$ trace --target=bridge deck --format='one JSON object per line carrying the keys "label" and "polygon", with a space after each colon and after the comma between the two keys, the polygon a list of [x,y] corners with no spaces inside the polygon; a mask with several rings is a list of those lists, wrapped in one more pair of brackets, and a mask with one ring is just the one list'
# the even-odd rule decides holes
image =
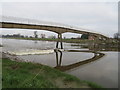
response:
{"label": "bridge deck", "polygon": [[98,33],[89,32],[87,31],[77,30],[69,28],[64,27],[54,26],[41,25],[27,24],[18,23],[6,22],[0,22],[1,25],[0,28],[13,28],[26,29],[31,29],[44,30],[50,31],[60,34],[68,32],[82,34],[86,34],[95,35],[93,36],[108,38],[108,37]]}
{"label": "bridge deck", "polygon": [[26,29],[30,29],[45,30],[50,31],[60,34],[68,32],[82,34],[88,34],[93,35],[98,37],[107,38],[108,38],[107,36],[97,32],[90,31],[86,29],[78,28],[75,27],[62,24],[54,23],[46,23],[41,21],[29,19],[19,18],[11,17],[1,16],[0,19],[0,24],[1,24],[0,28],[13,28]]}

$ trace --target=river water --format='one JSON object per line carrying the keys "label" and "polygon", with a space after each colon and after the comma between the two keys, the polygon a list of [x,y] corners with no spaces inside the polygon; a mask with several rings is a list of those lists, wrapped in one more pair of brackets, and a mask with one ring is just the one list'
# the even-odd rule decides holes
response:
{"label": "river water", "polygon": [[[82,65],[81,65],[77,67],[73,67],[73,68],[66,71],[65,72],[69,74],[73,75],[81,79],[82,80],[91,81],[96,83],[106,88],[117,88],[118,86],[118,53],[120,53],[116,51],[112,51],[108,50],[110,51],[100,51],[105,54],[105,56],[101,58],[96,61]],[[44,64],[52,67],[63,66],[68,66],[77,62],[79,62],[93,57],[94,55],[93,53],[83,52],[69,52],[63,51],[65,52],[59,53],[55,53],[55,52],[50,54],[40,55],[29,55],[17,56],[23,60],[38,63]],[[43,49],[55,49],[56,43],[57,42],[40,41],[26,40],[8,39],[2,39],[3,49],[4,52],[11,51],[16,51],[32,49],[42,50]],[[87,48],[82,47],[84,44],[81,46],[79,45],[74,45],[74,43],[63,43],[64,47],[65,50],[90,50]],[[58,57],[55,56],[59,55],[58,56]],[[57,58],[59,59],[56,59]]]}

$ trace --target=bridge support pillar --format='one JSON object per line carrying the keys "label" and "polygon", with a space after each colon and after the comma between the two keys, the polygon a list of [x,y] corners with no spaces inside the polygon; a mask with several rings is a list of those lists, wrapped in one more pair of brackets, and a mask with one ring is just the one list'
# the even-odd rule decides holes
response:
{"label": "bridge support pillar", "polygon": [[[59,51],[56,51],[56,62],[57,66],[61,66],[62,58],[62,53],[63,52]],[[60,57],[59,57],[58,53],[59,55],[59,52],[60,52]]]}
{"label": "bridge support pillar", "polygon": [[59,42],[61,46],[61,49],[63,49],[62,36],[62,34],[58,34],[58,40],[56,44],[56,48],[58,48]]}

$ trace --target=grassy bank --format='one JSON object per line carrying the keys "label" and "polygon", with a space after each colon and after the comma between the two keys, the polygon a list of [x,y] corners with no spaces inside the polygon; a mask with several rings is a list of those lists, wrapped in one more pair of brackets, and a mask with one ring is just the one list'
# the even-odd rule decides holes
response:
{"label": "grassy bank", "polygon": [[2,82],[3,88],[101,88],[101,87],[93,83],[79,80],[79,79],[74,76],[69,75],[65,73],[50,67],[44,65],[27,62],[20,62],[12,61],[8,59],[4,58],[3,60],[2,58],[2,66],[3,70],[2,75],[3,77]]}
{"label": "grassy bank", "polygon": [[2,78],[2,60],[0,58],[0,90],[2,87],[2,80],[1,82]]}

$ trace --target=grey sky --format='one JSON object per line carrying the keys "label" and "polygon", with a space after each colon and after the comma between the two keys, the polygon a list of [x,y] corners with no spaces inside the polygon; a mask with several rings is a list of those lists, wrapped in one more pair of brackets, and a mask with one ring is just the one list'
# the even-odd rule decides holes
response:
{"label": "grey sky", "polygon": [[[2,3],[2,15],[9,16],[21,17],[26,18],[35,19],[39,20],[44,21],[56,22],[65,24],[75,26],[92,30],[105,34],[111,37],[114,33],[118,32],[118,3],[116,2],[18,2],[20,3],[14,2],[6,2]],[[6,34],[19,33],[27,35],[32,35],[34,31],[30,31],[20,30],[14,31],[17,29],[13,30],[10,30],[4,29],[2,30],[3,34]],[[49,35],[53,34],[54,33],[45,32],[41,31],[43,32],[39,32],[39,34],[41,33],[45,33]],[[74,36],[74,34],[66,34],[64,35],[70,36]]]}

